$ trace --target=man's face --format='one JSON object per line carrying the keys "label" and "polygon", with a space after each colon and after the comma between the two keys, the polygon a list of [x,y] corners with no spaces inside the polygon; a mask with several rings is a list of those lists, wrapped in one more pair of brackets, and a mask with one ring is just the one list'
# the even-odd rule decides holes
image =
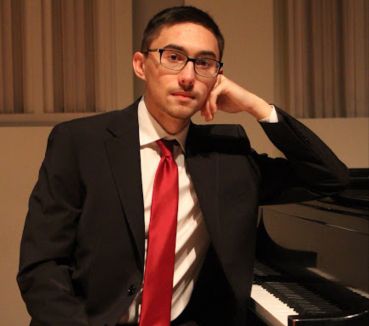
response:
{"label": "man's face", "polygon": [[[202,109],[210,92],[216,81],[216,77],[210,78],[200,76],[195,73],[193,63],[189,61],[182,71],[174,71],[166,68],[160,65],[160,56],[158,52],[149,52],[146,57],[142,55],[142,69],[140,77],[146,81],[145,98],[145,102],[149,111],[162,125],[168,120],[177,121],[183,125],[187,124],[193,114]],[[183,23],[170,26],[164,26],[157,37],[150,44],[150,49],[165,48],[180,50],[188,56],[193,57],[205,56],[214,59],[219,60],[219,52],[217,40],[213,34],[207,29],[201,25],[190,23]]]}

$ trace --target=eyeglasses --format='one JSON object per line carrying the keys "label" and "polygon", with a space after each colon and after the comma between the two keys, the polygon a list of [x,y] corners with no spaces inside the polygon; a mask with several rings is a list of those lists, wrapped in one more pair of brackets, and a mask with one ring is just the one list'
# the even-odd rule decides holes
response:
{"label": "eyeglasses", "polygon": [[194,62],[194,67],[195,73],[203,77],[212,78],[217,76],[219,72],[223,65],[223,63],[214,59],[210,58],[202,57],[193,58],[188,56],[184,53],[180,51],[171,49],[161,48],[154,49],[149,49],[143,53],[154,52],[158,52],[160,55],[160,64],[164,67],[171,70],[177,71],[181,71],[185,67],[188,62]]}

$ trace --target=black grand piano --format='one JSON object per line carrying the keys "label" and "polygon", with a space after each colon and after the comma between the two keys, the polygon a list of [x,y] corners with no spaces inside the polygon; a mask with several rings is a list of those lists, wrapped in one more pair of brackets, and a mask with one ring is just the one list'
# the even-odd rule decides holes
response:
{"label": "black grand piano", "polygon": [[369,169],[350,169],[351,183],[349,188],[333,197],[293,204],[262,207],[258,230],[254,283],[252,288],[250,308],[255,325],[264,325],[313,326],[328,325],[369,326]]}

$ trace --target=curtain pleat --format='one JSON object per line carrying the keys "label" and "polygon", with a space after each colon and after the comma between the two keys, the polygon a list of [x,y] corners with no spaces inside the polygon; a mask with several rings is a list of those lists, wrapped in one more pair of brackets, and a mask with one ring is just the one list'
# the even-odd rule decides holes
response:
{"label": "curtain pleat", "polygon": [[278,53],[276,62],[283,66],[276,69],[276,83],[282,85],[276,88],[277,103],[285,107],[296,116],[301,118],[340,117],[362,117],[369,116],[369,54],[368,47],[369,3],[365,0],[276,0],[276,27],[276,42],[285,42],[285,46],[277,46],[283,50]]}
{"label": "curtain pleat", "polygon": [[131,11],[131,2],[123,0],[0,0],[0,113],[77,113],[106,111],[125,106],[132,100],[132,89],[133,81],[130,60],[132,48]]}

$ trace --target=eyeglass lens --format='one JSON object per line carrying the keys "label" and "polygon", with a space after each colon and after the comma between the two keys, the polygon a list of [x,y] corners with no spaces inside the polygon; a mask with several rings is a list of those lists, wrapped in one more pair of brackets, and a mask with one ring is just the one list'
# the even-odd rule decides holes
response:
{"label": "eyeglass lens", "polygon": [[184,67],[188,61],[192,61],[194,64],[194,68],[196,73],[202,76],[209,77],[213,77],[217,75],[220,67],[219,62],[213,59],[209,58],[190,58],[181,52],[169,49],[161,49],[160,53],[161,55],[161,65],[169,69],[178,71],[184,68]]}

